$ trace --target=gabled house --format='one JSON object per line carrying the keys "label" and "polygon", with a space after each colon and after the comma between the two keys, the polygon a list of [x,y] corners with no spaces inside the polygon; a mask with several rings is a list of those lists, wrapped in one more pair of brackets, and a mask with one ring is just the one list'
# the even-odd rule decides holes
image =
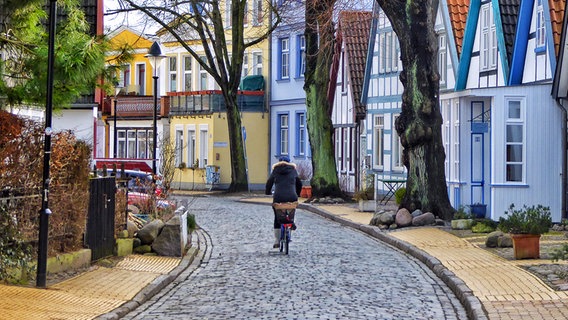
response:
{"label": "gabled house", "polygon": [[[231,163],[226,108],[220,88],[214,79],[176,39],[159,30],[158,35],[163,46],[166,57],[159,75],[160,91],[164,103],[169,109],[169,136],[175,152],[174,164],[176,168],[172,188],[191,189],[216,188],[227,189],[231,182]],[[265,94],[270,69],[266,65],[269,60],[269,41],[265,40],[247,49],[244,55],[241,86],[238,96],[238,102],[243,129],[249,189],[263,189],[269,174],[268,160],[269,136],[269,115]],[[268,27],[267,8],[263,6],[263,1],[253,1],[248,4],[248,12],[243,22],[245,29],[245,39],[253,39]],[[231,53],[231,40],[232,24],[230,11],[231,0],[220,1],[221,14],[223,18],[228,49]],[[205,59],[205,52],[200,39],[189,31],[184,37],[186,42],[194,49],[201,59]]]}
{"label": "gabled house", "polygon": [[[453,35],[459,59],[454,92],[440,93],[441,107],[444,120],[444,131],[450,199],[455,207],[480,204],[486,208],[486,217],[496,220],[504,214],[511,203],[517,206],[541,204],[550,207],[554,221],[559,221],[563,215],[563,161],[565,152],[556,141],[563,141],[565,119],[559,104],[551,96],[553,73],[555,69],[560,27],[564,14],[564,1],[519,1],[497,0],[491,2],[448,0]],[[468,7],[468,15],[462,32],[464,15],[456,13],[456,8]]]}
{"label": "gabled house", "polygon": [[270,92],[270,132],[269,171],[273,163],[277,162],[279,157],[283,155],[289,156],[292,162],[296,163],[301,171],[311,173],[311,154],[306,123],[306,109],[304,85],[305,59],[306,44],[304,34],[304,6],[301,2],[287,1],[286,18],[276,29],[271,36],[270,81],[272,90]]}
{"label": "gabled house", "polygon": [[369,44],[369,36],[372,14],[367,11],[340,11],[339,17],[330,83],[330,91],[329,95],[332,106],[332,112],[331,117],[334,128],[335,150],[336,163],[340,188],[347,193],[353,193],[359,190],[361,183],[361,171],[365,172],[365,168],[361,167],[360,156],[360,137],[365,127],[363,122],[366,116],[366,107],[362,102],[363,82]]}
{"label": "gabled house", "polygon": [[[107,59],[112,60],[122,46],[127,45],[133,50],[131,61],[121,66],[117,76],[118,82],[116,86],[117,94],[113,97],[107,97],[101,108],[101,116],[97,122],[97,144],[95,161],[98,168],[104,165],[111,167],[113,163],[124,163],[126,169],[136,169],[148,172],[152,171],[154,158],[158,174],[160,170],[160,158],[162,141],[169,135],[168,105],[163,103],[158,99],[156,118],[156,158],[153,154],[154,123],[153,70],[146,55],[153,42],[150,37],[127,27],[121,26],[109,34],[110,44],[113,51],[107,52]],[[164,68],[162,63],[162,67],[158,67],[158,73]],[[162,89],[158,85],[158,90]],[[161,96],[160,91],[157,96]]]}
{"label": "gabled house", "polygon": [[406,180],[406,170],[402,161],[402,146],[394,126],[396,119],[400,114],[401,110],[403,86],[399,79],[399,75],[402,68],[399,44],[398,40],[389,20],[376,2],[373,7],[372,19],[370,27],[368,51],[366,57],[366,64],[360,103],[366,107],[366,117],[361,131],[362,135],[360,144],[362,157],[360,166],[366,170],[366,174],[374,177],[376,199],[380,200],[389,188],[380,180]]}

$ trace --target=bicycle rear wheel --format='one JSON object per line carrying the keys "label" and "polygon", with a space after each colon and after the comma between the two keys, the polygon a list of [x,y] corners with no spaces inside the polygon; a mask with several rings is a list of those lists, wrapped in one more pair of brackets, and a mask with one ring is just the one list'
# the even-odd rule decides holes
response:
{"label": "bicycle rear wheel", "polygon": [[281,253],[282,252],[283,252],[285,244],[285,237],[286,231],[284,227],[285,226],[281,226],[280,243],[279,249]]}
{"label": "bicycle rear wheel", "polygon": [[284,238],[285,254],[288,255],[289,251],[290,233],[290,229],[288,228],[286,228],[284,233],[285,237]]}

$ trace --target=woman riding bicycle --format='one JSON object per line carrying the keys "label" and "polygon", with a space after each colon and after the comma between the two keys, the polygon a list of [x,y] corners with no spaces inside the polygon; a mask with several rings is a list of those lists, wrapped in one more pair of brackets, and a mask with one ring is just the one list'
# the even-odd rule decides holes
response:
{"label": "woman riding bicycle", "polygon": [[[265,194],[270,195],[273,184],[274,186],[273,203],[296,202],[303,186],[300,179],[299,179],[295,164],[290,162],[290,158],[287,156],[281,156],[278,162],[272,166],[272,172],[266,184]],[[274,230],[275,242],[272,248],[278,248],[280,239],[280,230],[281,226],[276,216],[276,209],[273,208],[274,212]]]}

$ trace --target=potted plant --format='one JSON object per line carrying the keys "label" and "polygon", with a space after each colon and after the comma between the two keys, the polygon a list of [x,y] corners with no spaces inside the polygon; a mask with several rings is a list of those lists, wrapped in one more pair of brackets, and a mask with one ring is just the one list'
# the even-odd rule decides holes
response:
{"label": "potted plant", "polygon": [[368,188],[362,189],[354,193],[353,198],[354,200],[358,202],[359,206],[359,211],[375,211],[376,207],[376,204],[374,200],[374,188],[370,187]]}
{"label": "potted plant", "polygon": [[549,208],[541,205],[528,207],[525,205],[520,209],[516,209],[512,203],[507,212],[505,212],[506,216],[499,219],[499,229],[510,234],[513,241],[514,255],[515,259],[536,258],[540,258],[540,239],[541,235],[547,232],[552,225],[551,216]]}
{"label": "potted plant", "polygon": [[310,184],[310,180],[312,176],[312,171],[311,164],[307,161],[301,161],[296,164],[296,169],[299,177],[302,182],[302,188],[301,192],[300,197],[305,198],[312,198],[312,189]]}
{"label": "potted plant", "polygon": [[469,205],[472,216],[473,216],[476,218],[481,219],[485,218],[486,214],[486,209],[487,205],[485,204],[477,203]]}

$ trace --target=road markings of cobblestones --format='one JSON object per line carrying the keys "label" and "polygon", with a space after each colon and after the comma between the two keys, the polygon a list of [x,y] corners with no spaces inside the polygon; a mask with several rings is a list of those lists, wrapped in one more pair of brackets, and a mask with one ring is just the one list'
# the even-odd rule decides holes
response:
{"label": "road markings of cobblestones", "polygon": [[271,248],[273,215],[269,206],[235,202],[233,198],[210,197],[197,199],[189,209],[196,217],[197,223],[205,230],[208,238],[201,265],[182,276],[158,295],[125,317],[129,319],[270,319],[278,318],[303,319],[466,319],[465,311],[450,290],[427,268],[413,258],[366,235],[304,211],[298,209],[297,218],[298,230],[294,232],[289,255],[275,254]]}

